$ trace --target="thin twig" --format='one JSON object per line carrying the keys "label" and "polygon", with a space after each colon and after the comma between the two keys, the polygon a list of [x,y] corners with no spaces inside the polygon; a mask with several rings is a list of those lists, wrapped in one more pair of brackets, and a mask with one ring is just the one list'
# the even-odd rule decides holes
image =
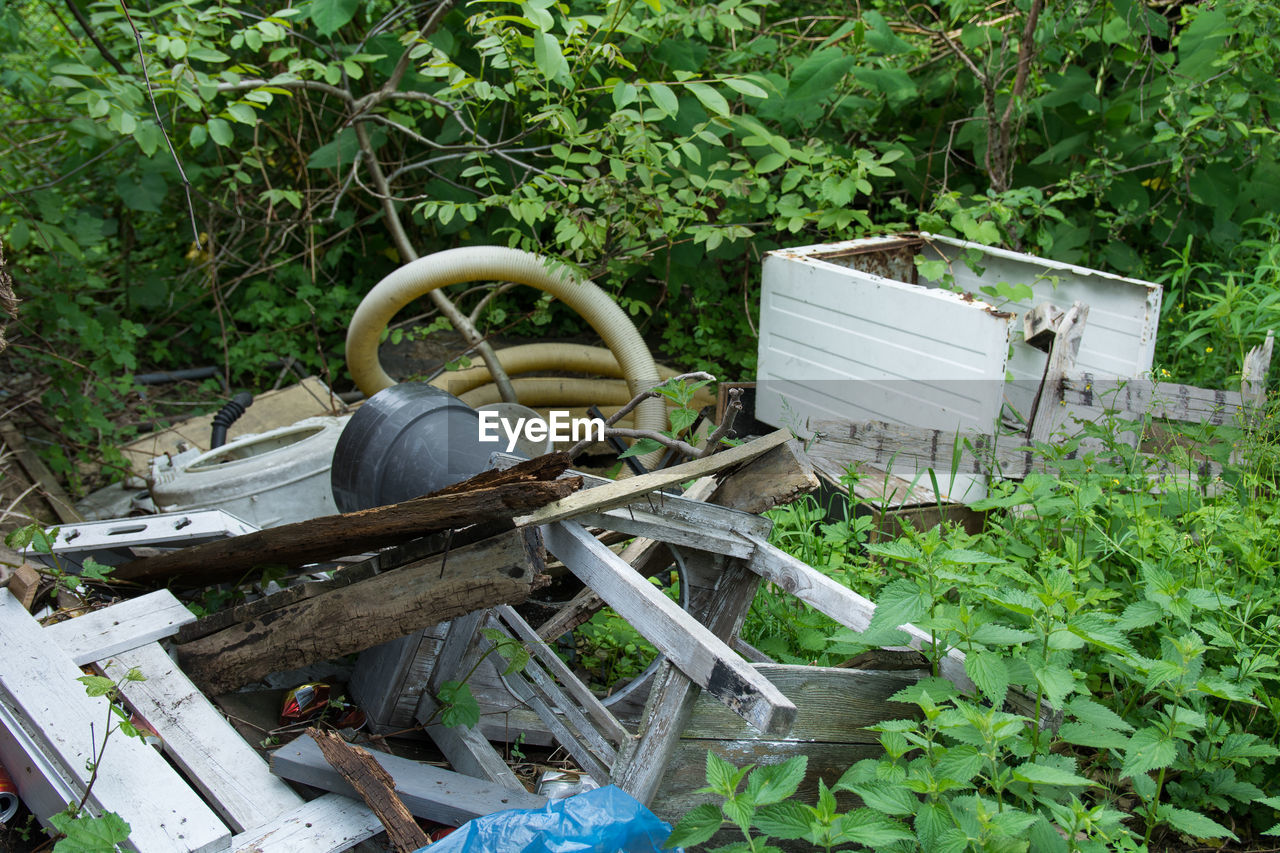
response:
{"label": "thin twig", "polygon": [[154,94],[147,67],[146,56],[140,32],[134,23],[125,0],[120,0],[120,6],[135,38],[143,77],[149,99],[159,128],[177,168],[183,185],[195,244],[200,248],[203,242],[201,239],[191,194],[192,187],[163,122]]}

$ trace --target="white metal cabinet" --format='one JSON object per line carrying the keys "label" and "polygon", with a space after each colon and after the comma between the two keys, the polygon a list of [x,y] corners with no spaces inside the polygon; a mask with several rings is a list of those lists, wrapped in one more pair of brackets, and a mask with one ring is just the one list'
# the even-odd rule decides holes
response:
{"label": "white metal cabinet", "polygon": [[[1099,376],[1138,377],[1151,370],[1161,299],[1160,285],[963,241],[921,233],[778,250],[765,255],[759,347],[757,419],[808,436],[808,421],[821,419],[882,420],[941,430],[962,429],[991,432],[1005,407],[1027,417],[1047,356],[1021,341],[1021,316],[1045,300],[1065,309],[1078,299],[1091,307],[1077,365]],[[1001,282],[1031,286],[1031,299],[999,304],[980,290]],[[952,290],[937,280],[921,279],[913,259],[917,256],[945,262]],[[941,490],[953,497],[976,498],[972,479]],[[912,479],[914,472],[894,469],[894,473]]]}

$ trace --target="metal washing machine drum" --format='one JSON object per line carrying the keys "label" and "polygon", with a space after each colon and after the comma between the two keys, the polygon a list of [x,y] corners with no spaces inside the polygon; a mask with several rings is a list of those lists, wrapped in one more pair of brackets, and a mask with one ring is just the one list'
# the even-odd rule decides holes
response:
{"label": "metal washing machine drum", "polygon": [[500,444],[479,442],[479,419],[476,411],[451,394],[424,383],[398,383],[375,394],[358,409],[344,429],[335,449],[331,477],[332,491],[340,512],[351,512],[412,499],[456,483],[488,469],[490,452],[501,449]]}
{"label": "metal washing machine drum", "polygon": [[158,510],[164,512],[209,508],[222,509],[261,528],[270,527],[336,513],[336,509],[329,481],[329,469],[338,440],[350,416],[308,418],[283,428],[241,438],[205,453],[193,451],[173,457],[163,457],[153,463],[151,493]]}

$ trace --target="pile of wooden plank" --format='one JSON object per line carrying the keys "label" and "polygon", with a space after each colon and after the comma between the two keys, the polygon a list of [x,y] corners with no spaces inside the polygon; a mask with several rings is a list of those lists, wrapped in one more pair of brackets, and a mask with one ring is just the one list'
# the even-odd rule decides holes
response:
{"label": "pile of wooden plank", "polygon": [[[342,851],[386,827],[401,848],[417,837],[391,814],[402,807],[419,817],[454,825],[483,813],[544,803],[521,785],[489,738],[502,740],[498,718],[517,724],[530,742],[556,743],[596,782],[617,784],[671,820],[695,803],[708,748],[734,761],[778,762],[802,750],[815,752],[815,775],[871,753],[877,748],[865,725],[907,712],[886,699],[925,671],[835,671],[773,664],[737,637],[759,583],[772,583],[852,628],[866,627],[874,605],[767,543],[771,523],[758,513],[815,488],[818,480],[791,434],[781,431],[683,466],[614,482],[570,471],[563,455],[524,462],[498,457],[495,469],[465,483],[403,504],[248,533],[138,559],[118,567],[114,576],[138,584],[181,588],[239,581],[267,566],[296,567],[377,548],[377,554],[332,573],[198,620],[166,588],[43,628],[7,590],[0,591],[0,627],[10,654],[0,672],[0,756],[31,810],[43,820],[82,799],[87,813],[117,812],[131,827],[129,846],[140,851]],[[400,716],[432,723],[424,728],[454,769],[446,770],[387,754],[352,758],[309,736],[297,739],[263,760],[208,699],[279,672],[362,651],[350,688],[382,732]],[[623,703],[605,703],[556,655],[549,643],[606,605],[632,624],[662,655]],[[88,696],[78,680],[84,665],[119,682],[120,700],[159,734],[168,762],[140,741],[116,735],[93,775],[95,740],[108,722],[107,698]],[[516,607],[545,581],[551,556],[582,581],[583,591],[544,624],[532,626]],[[434,717],[443,685],[468,679],[482,708],[481,726],[445,727]],[[647,577],[666,568],[673,552],[682,568],[682,603],[671,601]],[[531,660],[520,671],[504,672],[491,645],[502,636],[525,647]],[[331,792],[308,803],[283,778]],[[964,682],[962,659],[952,656],[943,671]],[[621,555],[604,542],[634,536]],[[379,786],[395,791],[396,810],[388,810]],[[135,667],[146,681],[122,678]]]}

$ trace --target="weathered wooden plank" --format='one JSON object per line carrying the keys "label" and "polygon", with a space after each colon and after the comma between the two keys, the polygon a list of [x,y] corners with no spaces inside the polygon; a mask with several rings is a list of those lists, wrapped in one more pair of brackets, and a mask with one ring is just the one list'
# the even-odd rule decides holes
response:
{"label": "weathered wooden plank", "polygon": [[[711,519],[695,522],[647,510],[636,504],[599,513],[590,511],[574,517],[575,522],[588,527],[597,527],[666,542],[672,544],[739,557],[749,556],[751,550],[735,535],[732,527],[720,527]],[[746,518],[755,519],[759,517],[742,514]]]}
{"label": "weathered wooden plank", "polygon": [[448,727],[439,723],[436,696],[447,681],[469,682],[481,655],[476,632],[485,615],[483,610],[476,610],[451,621],[436,658],[427,686],[420,699],[416,712],[417,719],[424,724],[436,721],[425,730],[456,771],[490,782],[511,790],[522,790],[522,786],[501,756],[477,729],[462,727]]}
{"label": "weathered wooden plank", "polygon": [[[865,462],[885,467],[895,460],[921,468],[929,468],[948,473],[954,468],[957,473],[999,476],[1014,479],[1024,478],[1029,472],[1048,470],[1052,464],[1028,445],[1026,438],[935,430],[876,421],[858,422],[822,421],[812,425],[819,435],[807,450],[811,457],[825,457],[837,464]],[[1197,460],[1195,472],[1174,467],[1168,460],[1160,457],[1147,457],[1153,474],[1185,479],[1188,475],[1213,478],[1221,475],[1222,465],[1208,460]],[[1078,459],[1087,449],[1083,447],[1063,454],[1062,459]]]}
{"label": "weathered wooden plank", "polygon": [[917,706],[889,701],[891,696],[931,674],[927,668],[887,671],[777,664],[753,664],[754,668],[797,704],[798,712],[796,721],[786,739],[771,738],[752,730],[738,717],[718,703],[704,699],[698,702],[688,724],[682,731],[682,738],[767,741],[778,740],[878,744],[880,735],[866,728],[888,719],[912,718],[919,715]]}
{"label": "weathered wooden plank", "polygon": [[[6,660],[0,675],[0,700],[12,714],[31,723],[27,731],[45,756],[60,767],[78,800],[91,778],[86,765],[94,760],[93,750],[112,717],[105,697],[89,697],[77,679],[83,675],[68,655],[47,639],[42,629],[7,590],[0,590],[0,636],[4,637]],[[131,844],[141,853],[153,851],[223,851],[232,835],[216,816],[154,750],[139,740],[115,735],[99,765],[88,803],[94,813],[114,811],[131,825]],[[21,768],[12,768],[19,782],[26,776]]]}
{"label": "weathered wooden plank", "polygon": [[[689,676],[676,668],[670,660],[663,660],[654,679],[644,710],[642,729],[639,737],[614,766],[613,782],[643,803],[651,802],[664,779],[674,750],[693,713],[701,694],[699,687]],[[706,614],[707,629],[716,637],[729,638],[737,635],[758,587],[758,578],[746,569],[742,562],[735,560],[715,573],[718,578],[716,593]],[[724,558],[703,554],[698,557],[709,562],[722,563]]]}
{"label": "weathered wooden plank", "polygon": [[176,634],[182,626],[196,620],[196,616],[167,590],[159,590],[136,598],[124,600],[107,607],[44,628],[47,637],[72,657],[76,665],[84,665]]}
{"label": "weathered wooden plank", "polygon": [[880,468],[864,463],[840,460],[819,453],[806,455],[815,470],[827,485],[846,495],[850,492],[841,481],[850,467],[860,476],[853,488],[853,495],[866,504],[883,509],[901,508],[938,503],[938,497],[926,484],[906,480]]}
{"label": "weathered wooden plank", "polygon": [[510,532],[442,555],[416,567],[387,572],[271,612],[257,619],[178,646],[183,667],[197,684],[210,693],[223,692],[269,674],[352,653],[489,605],[522,601],[529,593],[540,558],[520,530]]}
{"label": "weathered wooden plank", "polygon": [[[483,815],[506,809],[536,809],[545,805],[546,799],[520,788],[515,790],[422,763],[374,751],[371,756],[392,776],[397,794],[415,816],[454,826]],[[302,736],[272,753],[271,770],[287,779],[342,794],[354,795],[354,791],[326,761],[317,744],[308,736]]]}
{"label": "weathered wooden plank", "polygon": [[563,498],[517,518],[516,523],[521,526],[549,524],[587,511],[602,511],[626,505],[649,493],[724,470],[730,467],[756,458],[792,439],[789,430],[779,430],[766,436],[707,457],[655,472],[618,481]]}
{"label": "weathered wooden plank", "polygon": [[[713,753],[737,767],[749,765],[771,766],[800,755],[807,757],[807,773],[792,799],[799,802],[812,804],[818,801],[818,780],[822,779],[829,786],[833,785],[850,766],[863,759],[883,757],[884,751],[879,745],[791,741],[679,739],[664,769],[663,784],[648,806],[659,818],[674,823],[699,804],[720,802],[716,796],[698,792],[706,783],[707,753]],[[734,828],[733,837],[724,837],[724,844],[741,840],[741,833]],[[846,795],[841,797],[845,809],[851,808],[854,804]],[[794,849],[813,850],[805,841]],[[788,849],[783,841],[782,849]]]}
{"label": "weathered wooden plank", "polygon": [[[502,675],[502,680],[516,697],[535,712],[559,742],[588,774],[603,785],[608,782],[610,767],[616,757],[616,752],[582,712],[540,667],[536,661],[530,660],[522,672]],[[493,646],[487,638],[481,638],[481,649],[488,650]],[[495,621],[488,624],[501,631],[501,626]]]}
{"label": "weathered wooden plank", "polygon": [[711,496],[706,499],[710,503],[750,514],[757,515],[777,506],[788,503],[818,488],[819,484],[812,464],[804,452],[800,442],[793,439],[756,458],[748,465],[724,477]]}
{"label": "weathered wooden plank", "polygon": [[165,750],[233,830],[241,833],[302,805],[303,800],[281,780],[271,775],[266,762],[234,729],[155,642],[115,654],[98,662],[107,676],[118,681],[134,666],[147,676],[145,682],[123,681],[120,691],[131,706],[160,735]]}
{"label": "weathered wooden plank", "polygon": [[[747,564],[752,571],[845,626],[856,631],[865,631],[875,611],[874,603],[758,537],[745,535],[756,547],[755,553]],[[964,654],[956,649],[949,649],[939,662],[940,673],[964,690],[972,690],[974,685],[964,671]],[[932,648],[932,636],[913,625],[904,625],[899,627],[908,635],[910,647],[918,650]]]}
{"label": "weathered wooden plank", "polygon": [[1120,419],[1139,421],[1146,417],[1218,425],[1235,423],[1239,417],[1242,401],[1240,392],[1209,389],[1171,383],[1158,383],[1147,380],[1105,378],[1086,373],[1066,379],[1063,383],[1063,400],[1068,407],[1079,407],[1081,418],[1099,420],[1107,411],[1114,411]]}
{"label": "weathered wooden plank", "polygon": [[573,672],[520,615],[511,606],[501,605],[493,609],[497,614],[526,646],[535,658],[545,666],[551,675],[558,680],[565,690],[596,723],[604,736],[619,746],[630,740],[630,734],[610,711]]}
{"label": "weathered wooden plank", "polygon": [[919,712],[914,706],[889,702],[889,697],[929,673],[924,670],[881,672],[770,664],[755,667],[796,703],[799,710],[792,732],[784,739],[769,738],[754,732],[716,702],[700,697],[665,766],[662,781],[650,807],[666,819],[682,816],[688,809],[715,798],[696,792],[705,785],[706,754],[709,750],[738,766],[775,764],[799,754],[808,757],[808,769],[797,797],[804,802],[815,802],[819,777],[831,785],[855,761],[882,754],[877,734],[865,728],[888,719],[914,718]]}
{"label": "weathered wooden plank", "polygon": [[355,798],[352,790],[350,795],[326,794],[276,818],[271,822],[234,836],[231,840],[230,853],[293,853],[300,850],[309,853],[340,853],[382,831],[382,823],[367,805]]}
{"label": "weathered wooden plank", "polygon": [[[436,531],[508,518],[571,494],[580,484],[575,478],[553,480],[525,480],[461,489],[461,484],[436,494],[388,506],[294,523],[138,560],[117,567],[113,576],[122,580],[145,581],[171,581],[189,586],[236,580],[253,569],[265,566],[296,567],[320,560],[353,554],[415,539]],[[492,480],[495,472],[485,472]]]}
{"label": "weathered wooden plank", "polygon": [[46,817],[65,809],[68,803],[78,802],[81,796],[74,783],[74,775],[44,753],[39,731],[34,722],[23,717],[4,698],[0,690],[0,765],[4,766],[16,785],[22,801],[33,814]]}
{"label": "weathered wooden plank", "polygon": [[794,718],[795,706],[755,672],[722,641],[591,536],[580,526],[571,522],[557,522],[543,528],[549,550],[638,630],[689,677],[763,731],[785,733]]}

